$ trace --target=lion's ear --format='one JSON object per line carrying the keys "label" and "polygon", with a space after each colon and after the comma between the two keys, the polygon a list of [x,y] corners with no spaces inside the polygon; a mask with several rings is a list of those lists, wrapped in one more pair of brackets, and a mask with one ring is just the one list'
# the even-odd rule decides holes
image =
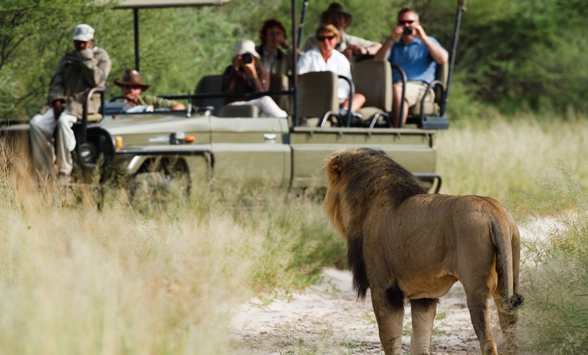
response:
{"label": "lion's ear", "polygon": [[340,178],[345,169],[345,165],[344,161],[340,156],[336,155],[330,158],[327,164],[327,173],[329,177],[334,178]]}

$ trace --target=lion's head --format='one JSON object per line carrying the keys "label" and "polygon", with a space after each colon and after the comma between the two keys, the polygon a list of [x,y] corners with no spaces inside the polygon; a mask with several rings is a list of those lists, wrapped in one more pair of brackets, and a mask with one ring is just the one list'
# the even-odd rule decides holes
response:
{"label": "lion's head", "polygon": [[397,205],[409,197],[418,194],[426,194],[427,190],[423,187],[417,178],[382,152],[367,148],[353,148],[333,153],[327,160],[325,165],[328,187],[324,205],[326,213],[335,226],[338,232],[348,240],[354,232],[350,226],[355,221],[361,221],[374,206],[376,200]]}

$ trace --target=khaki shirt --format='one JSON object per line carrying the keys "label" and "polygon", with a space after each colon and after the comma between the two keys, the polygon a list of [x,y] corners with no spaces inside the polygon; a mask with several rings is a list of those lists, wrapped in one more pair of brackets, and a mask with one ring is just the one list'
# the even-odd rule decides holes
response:
{"label": "khaki shirt", "polygon": [[[45,112],[50,108],[55,100],[62,100],[66,107],[66,112],[80,119],[83,114],[83,106],[89,91],[95,87],[104,87],[111,68],[111,62],[107,52],[100,48],[96,47],[93,49],[86,49],[79,52],[75,50],[69,52],[59,61],[54,74],[51,80],[50,85],[47,103],[41,108],[41,113]],[[90,114],[98,112],[101,102],[99,95],[95,95],[89,103],[88,112]]]}
{"label": "khaki shirt", "polygon": [[[343,52],[345,49],[351,45],[356,45],[356,46],[365,48],[370,47],[377,43],[359,37],[350,35],[345,32],[343,32],[341,36],[341,41],[337,44],[336,48],[339,52]],[[305,43],[304,51],[307,51],[313,48],[318,47],[318,43],[314,35],[309,37]]]}

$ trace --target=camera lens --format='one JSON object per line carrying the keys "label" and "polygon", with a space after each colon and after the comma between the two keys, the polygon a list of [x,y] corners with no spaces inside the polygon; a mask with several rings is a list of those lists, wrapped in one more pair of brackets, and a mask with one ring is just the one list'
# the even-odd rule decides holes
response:
{"label": "camera lens", "polygon": [[412,27],[406,26],[404,26],[403,29],[403,34],[412,34],[413,32],[413,31]]}
{"label": "camera lens", "polygon": [[243,53],[241,57],[243,63],[247,64],[252,63],[253,59],[253,57],[251,53]]}

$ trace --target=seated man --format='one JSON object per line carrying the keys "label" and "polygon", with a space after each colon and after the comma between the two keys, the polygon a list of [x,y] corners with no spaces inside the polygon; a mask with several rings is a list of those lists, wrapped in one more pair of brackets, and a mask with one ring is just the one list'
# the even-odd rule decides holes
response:
{"label": "seated man", "polygon": [[145,106],[147,109],[140,111],[152,111],[157,108],[168,108],[172,110],[185,110],[185,106],[181,103],[171,100],[164,99],[156,96],[148,95],[141,95],[143,91],[147,90],[150,86],[141,82],[141,74],[136,70],[129,69],[125,72],[121,81],[115,81],[116,85],[120,86],[124,96],[125,96],[135,101],[125,101],[133,107],[140,105]]}
{"label": "seated man", "polygon": [[[405,95],[405,102],[402,113],[400,113],[400,106],[402,95],[402,85],[400,72],[394,70],[393,79],[393,120],[395,127],[399,127],[400,119],[404,124],[407,118],[408,108],[421,101],[429,84],[434,80],[437,64],[442,64],[448,61],[448,54],[435,38],[427,36],[419,21],[419,16],[415,11],[406,8],[399,11],[397,18],[397,25],[392,31],[385,43],[375,56],[374,60],[388,60],[393,65],[397,65],[405,71],[408,80]],[[434,92],[427,94],[427,100],[434,101]]]}
{"label": "seated man", "polygon": [[[321,15],[321,24],[333,24],[338,30],[340,34],[340,38],[335,49],[344,54],[349,61],[353,63],[363,56],[374,55],[381,47],[380,43],[374,42],[355,36],[347,34],[344,30],[352,23],[352,15],[344,10],[340,4],[336,3],[331,3],[328,8]],[[307,51],[318,46],[317,40],[315,36],[311,36],[307,40],[305,44],[304,50]]]}
{"label": "seated man", "polygon": [[[338,75],[346,77],[351,81],[351,75],[350,64],[346,57],[338,51],[334,50],[339,38],[339,31],[334,25],[328,24],[323,24],[318,27],[316,31],[316,36],[319,46],[306,52],[299,58],[298,65],[298,73],[301,75],[310,72],[331,71]],[[350,86],[346,80],[338,79],[338,96],[340,108],[348,109],[349,104]],[[355,93],[352,102],[351,110],[354,112],[363,106],[366,100],[365,96],[359,93]]]}
{"label": "seated man", "polygon": [[[92,48],[93,43],[94,29],[86,24],[82,24],[74,27],[73,40],[75,48],[60,59],[55,72],[51,80],[47,103],[40,110],[30,121],[30,136],[33,162],[40,173],[54,176],[57,169],[58,180],[65,182],[69,180],[73,167],[71,152],[75,149],[76,141],[72,126],[77,120],[82,118],[84,104],[90,90],[95,87],[104,87],[111,68],[111,61],[106,51],[98,47]],[[100,97],[93,97],[87,106],[88,114],[97,113],[101,102]]]}

